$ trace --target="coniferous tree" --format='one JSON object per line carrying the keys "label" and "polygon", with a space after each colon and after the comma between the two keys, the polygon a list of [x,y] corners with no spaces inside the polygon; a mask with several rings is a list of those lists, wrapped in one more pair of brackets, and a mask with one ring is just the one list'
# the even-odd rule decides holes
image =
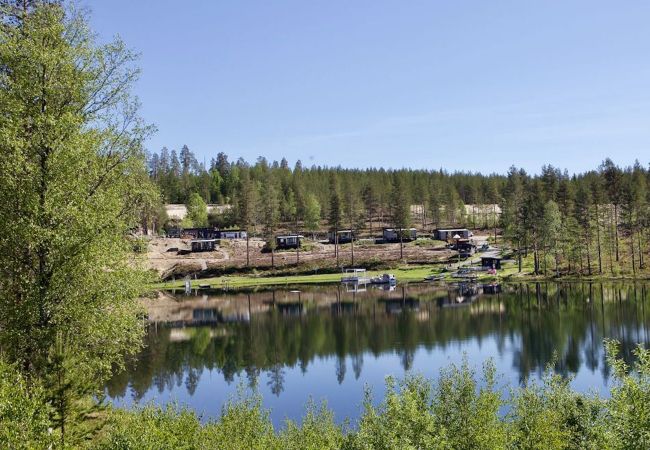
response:
{"label": "coniferous tree", "polygon": [[403,259],[403,242],[404,236],[410,226],[411,220],[410,203],[403,180],[401,178],[398,174],[393,174],[392,195],[392,199],[391,203],[392,211],[392,222],[395,229],[398,234],[400,242],[400,259]]}
{"label": "coniferous tree", "polygon": [[334,232],[335,251],[337,266],[339,266],[338,232],[340,229],[342,221],[342,208],[339,188],[336,176],[333,173],[330,179],[330,193],[328,218],[328,222],[331,232]]}
{"label": "coniferous tree", "polygon": [[271,252],[271,259],[272,267],[275,267],[274,257],[276,245],[275,236],[274,234],[278,223],[279,215],[279,204],[276,187],[269,174],[266,181],[262,186],[261,201],[262,199],[262,210],[263,214],[262,221],[264,229],[264,235],[267,245]]}
{"label": "coniferous tree", "polygon": [[[246,232],[246,266],[250,267],[250,239],[251,227],[253,223],[254,213],[257,202],[256,195],[256,190],[250,178],[248,170],[245,170],[242,175],[238,198],[237,211],[237,219],[239,224]],[[216,170],[215,174],[219,174]]]}
{"label": "coniferous tree", "polygon": [[600,169],[609,201],[613,204],[613,208],[611,211],[611,229],[614,235],[615,251],[615,258],[617,263],[619,260],[619,242],[618,230],[619,208],[621,200],[622,188],[621,184],[622,180],[622,175],[620,169],[615,165],[611,159],[608,158],[601,164]]}

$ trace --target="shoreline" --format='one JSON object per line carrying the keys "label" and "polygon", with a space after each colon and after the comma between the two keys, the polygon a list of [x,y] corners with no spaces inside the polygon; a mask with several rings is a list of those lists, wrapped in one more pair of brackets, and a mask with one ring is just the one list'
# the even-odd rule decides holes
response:
{"label": "shoreline", "polygon": [[[514,272],[509,267],[496,275],[479,274],[477,278],[470,280],[452,276],[453,272],[448,272],[428,266],[416,266],[412,267],[402,267],[385,270],[372,270],[367,272],[367,276],[371,277],[380,275],[384,273],[391,273],[396,276],[398,283],[417,283],[469,281],[482,283],[505,282],[585,282],[650,281],[650,274],[642,274],[635,277],[627,276],[595,275],[582,277],[573,275],[557,277]],[[201,278],[195,278],[191,280],[191,289],[224,289],[244,287],[258,287],[321,284],[335,284],[341,282],[342,272],[321,274],[277,275],[266,274],[262,275],[241,274]],[[150,286],[152,291],[183,289],[186,282],[180,280],[155,283]],[[440,279],[430,281],[423,279],[430,275],[440,276]],[[209,288],[204,287],[209,284]]]}

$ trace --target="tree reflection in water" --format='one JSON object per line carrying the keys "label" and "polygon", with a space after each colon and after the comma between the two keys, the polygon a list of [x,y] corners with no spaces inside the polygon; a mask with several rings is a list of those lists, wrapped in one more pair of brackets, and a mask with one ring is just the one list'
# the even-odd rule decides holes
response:
{"label": "tree reflection in water", "polygon": [[354,379],[362,379],[364,359],[397,354],[404,371],[412,367],[420,349],[449,349],[458,342],[474,342],[479,351],[484,340],[494,341],[498,356],[508,349],[512,356],[512,369],[522,383],[532,374],[539,375],[550,361],[556,360],[555,370],[564,375],[573,375],[583,366],[592,372],[599,371],[605,381],[610,375],[604,359],[602,338],[611,337],[621,341],[623,357],[630,362],[636,342],[648,343],[648,323],[645,310],[649,299],[648,285],[639,283],[548,283],[503,284],[501,293],[489,295],[453,286],[411,285],[392,292],[373,290],[363,293],[346,293],[334,286],[303,287],[299,302],[289,290],[231,293],[181,298],[179,302],[150,310],[151,323],[143,351],[106,385],[109,397],[124,397],[129,391],[136,401],[152,388],[162,392],[184,384],[189,396],[194,395],[204,371],[218,372],[228,384],[239,375],[245,376],[250,386],[256,386],[262,373],[266,376],[268,389],[279,397],[285,388],[286,369],[297,367],[306,377],[314,361],[334,358],[334,375],[339,384],[345,381],[349,357]]}

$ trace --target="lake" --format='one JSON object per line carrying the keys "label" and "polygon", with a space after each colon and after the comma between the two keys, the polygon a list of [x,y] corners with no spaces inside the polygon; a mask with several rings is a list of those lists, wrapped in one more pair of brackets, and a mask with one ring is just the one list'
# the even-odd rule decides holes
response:
{"label": "lake", "polygon": [[648,343],[650,284],[628,283],[512,283],[499,286],[413,284],[389,290],[370,288],[359,291],[337,285],[298,287],[270,290],[214,292],[191,295],[177,294],[175,299],[164,299],[149,308],[149,326],[143,351],[106,385],[106,393],[116,406],[126,407],[151,402],[162,405],[172,401],[192,408],[205,418],[217,418],[225,401],[243,386],[256,385],[275,424],[280,426],[285,418],[300,419],[310,397],[318,402],[325,399],[339,421],[359,417],[365,386],[370,387],[377,402],[383,397],[385,376],[403,377],[408,371],[435,379],[443,366],[462,362],[464,355],[480,371],[481,364],[491,357],[501,377],[499,383],[504,389],[538,377],[553,360],[556,372],[573,377],[572,386],[584,393],[593,390],[607,396],[610,370],[604,359],[603,339],[608,336],[622,342],[624,357],[629,361],[636,343]]}

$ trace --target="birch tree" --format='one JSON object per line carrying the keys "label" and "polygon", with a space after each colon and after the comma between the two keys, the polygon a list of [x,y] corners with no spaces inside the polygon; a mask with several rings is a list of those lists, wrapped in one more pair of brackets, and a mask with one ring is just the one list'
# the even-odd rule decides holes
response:
{"label": "birch tree", "polygon": [[130,89],[138,74],[134,55],[119,39],[103,46],[96,43],[84,16],[55,2],[28,2],[2,3],[0,10],[0,144],[0,343],[5,358],[18,364],[27,377],[38,378],[46,385],[61,446],[72,444],[89,431],[69,427],[89,411],[83,399],[90,401],[114,368],[122,364],[124,354],[137,351],[144,330],[135,298],[141,291],[143,277],[134,267],[127,235],[136,225],[141,210],[155,200],[156,191],[151,188],[145,168],[142,142],[153,130],[138,117],[138,103],[130,95]]}

